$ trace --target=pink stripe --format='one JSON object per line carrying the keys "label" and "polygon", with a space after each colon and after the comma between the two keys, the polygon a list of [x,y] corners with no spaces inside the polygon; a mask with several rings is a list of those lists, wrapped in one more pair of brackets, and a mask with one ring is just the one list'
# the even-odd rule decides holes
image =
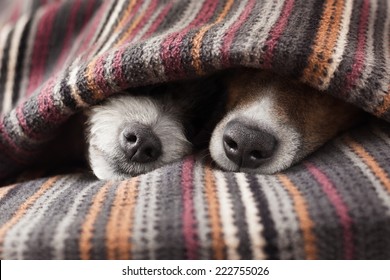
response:
{"label": "pink stripe", "polygon": [[153,0],[149,7],[146,11],[142,17],[142,20],[141,20],[137,23],[136,28],[133,29],[126,40],[126,42],[128,42],[132,40],[145,24],[145,22],[149,20],[151,16],[155,11],[157,7],[158,2],[157,0]]}
{"label": "pink stripe", "polygon": [[26,150],[18,146],[11,137],[6,129],[3,121],[1,122],[0,123],[0,132],[3,137],[4,140],[8,143],[9,147],[3,147],[3,151],[5,151],[6,150],[8,155],[17,162],[22,163],[23,163],[27,161],[21,160],[21,156],[24,160],[25,156],[30,156],[34,154],[34,153],[30,151],[26,151]]}
{"label": "pink stripe", "polygon": [[97,31],[98,26],[100,23],[102,19],[103,15],[107,10],[108,6],[112,3],[109,1],[104,1],[97,13],[94,15],[93,19],[90,23],[88,27],[88,31],[85,32],[86,34],[85,38],[82,43],[82,44],[77,53],[80,54],[88,48],[86,47],[92,46],[90,45],[97,47],[95,43],[97,42],[91,42],[92,38],[95,34]]}
{"label": "pink stripe", "polygon": [[324,173],[311,163],[306,162],[305,165],[310,172],[320,184],[324,192],[325,192],[333,206],[334,206],[340,219],[343,230],[344,250],[346,259],[353,259],[354,255],[353,235],[352,228],[352,220],[348,212],[348,208],[338,193],[337,190],[333,184],[327,177]]}
{"label": "pink stripe", "polygon": [[293,9],[294,4],[295,0],[287,0],[285,4],[282,12],[276,24],[270,33],[270,37],[265,44],[266,47],[267,45],[267,50],[265,54],[264,55],[264,68],[269,69],[271,69],[274,52],[274,50],[277,44],[277,42],[284,31],[287,25],[289,17]]}
{"label": "pink stripe", "polygon": [[231,47],[234,37],[237,31],[242,25],[246,20],[251,12],[255,4],[255,0],[251,0],[247,5],[245,9],[242,13],[237,21],[233,24],[225,38],[223,43],[222,50],[222,63],[226,68],[229,64],[229,51]]}
{"label": "pink stripe", "polygon": [[173,6],[173,2],[169,2],[161,12],[159,16],[157,17],[155,21],[151,26],[147,32],[143,35],[141,39],[143,39],[147,38],[157,30],[161,23],[165,18],[168,13],[172,7]]}
{"label": "pink stripe", "polygon": [[124,75],[123,76],[122,65],[122,58],[123,54],[126,49],[125,47],[120,47],[115,53],[112,63],[113,72],[114,72],[113,76],[115,77],[115,81],[116,85],[120,88],[126,88],[128,85],[127,81]]}
{"label": "pink stripe", "polygon": [[42,17],[38,26],[37,33],[35,36],[35,42],[32,56],[30,74],[29,83],[27,89],[27,96],[29,96],[39,85],[42,81],[44,76],[46,60],[47,58],[49,46],[49,39],[52,33],[53,23],[55,16],[59,9],[60,5],[57,3],[48,7]]}
{"label": "pink stripe", "polygon": [[[47,82],[42,90],[38,96],[38,109],[39,115],[43,117],[45,122],[48,122],[52,124],[58,123],[62,123],[68,116],[62,112],[58,106],[53,102],[53,98],[55,83],[55,77]],[[58,105],[61,106],[61,104]]]}
{"label": "pink stripe", "polygon": [[24,116],[23,111],[23,104],[22,104],[16,108],[16,116],[18,120],[20,126],[26,136],[26,137],[37,140],[41,139],[41,136],[32,131],[29,127]]}
{"label": "pink stripe", "polygon": [[180,54],[181,50],[182,41],[185,35],[193,28],[197,27],[199,24],[207,22],[212,16],[217,6],[218,1],[211,0],[207,0],[203,5],[200,11],[197,16],[189,25],[178,32],[175,32],[167,36],[167,37],[161,46],[161,58],[164,64],[165,70],[168,76],[174,75],[180,77],[184,75],[182,65],[181,58]]}
{"label": "pink stripe", "polygon": [[183,164],[182,173],[182,177],[183,201],[183,211],[182,216],[184,237],[186,249],[187,257],[189,259],[198,259],[197,251],[199,246],[197,239],[197,233],[195,229],[196,221],[194,216],[193,193],[193,176],[194,162],[194,158],[191,156],[186,159]]}
{"label": "pink stripe", "polygon": [[[101,55],[100,55],[97,60],[94,66],[93,77],[89,77],[89,78],[92,83],[88,83],[89,91],[93,92],[96,90],[101,90],[103,94],[103,97],[106,96],[111,93],[112,90],[109,84],[110,83],[109,79],[106,78],[104,73],[105,71],[105,66],[107,59],[108,53],[105,54]],[[98,101],[99,97],[98,99],[96,95],[92,97],[94,97],[95,101]],[[89,64],[88,68],[92,67]]]}
{"label": "pink stripe", "polygon": [[[146,0],[140,0],[142,1],[137,1],[135,6],[133,7],[132,8],[129,14],[130,15],[127,15],[125,20],[121,27],[120,28],[118,32],[114,30],[117,34],[119,34],[127,29],[131,22],[132,21],[135,19],[135,15],[138,11],[142,5],[141,4]],[[118,26],[119,21],[117,21],[116,24],[115,28],[116,28],[120,27]],[[129,5],[129,2],[126,7],[126,10]]]}
{"label": "pink stripe", "polygon": [[369,0],[365,0],[362,7],[359,25],[358,34],[358,42],[356,52],[354,58],[354,63],[352,66],[352,71],[347,75],[346,80],[347,80],[346,91],[351,90],[356,81],[359,77],[363,69],[365,54],[366,40],[369,14],[370,8],[370,4]]}
{"label": "pink stripe", "polygon": [[57,64],[54,72],[57,72],[63,65],[65,61],[66,57],[66,56],[69,52],[69,49],[72,36],[73,35],[76,21],[76,17],[81,5],[81,0],[78,0],[73,3],[73,5],[71,9],[70,15],[67,26],[66,34],[63,42],[63,46],[61,52],[57,61]]}
{"label": "pink stripe", "polygon": [[11,14],[10,20],[13,24],[14,23],[20,18],[20,14],[21,10],[20,12],[21,5],[17,5],[13,7],[13,12]]}

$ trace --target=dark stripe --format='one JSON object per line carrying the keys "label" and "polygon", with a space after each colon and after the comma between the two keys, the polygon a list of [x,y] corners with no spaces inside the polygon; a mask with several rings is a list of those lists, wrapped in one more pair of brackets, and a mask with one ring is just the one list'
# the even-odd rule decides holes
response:
{"label": "dark stripe", "polygon": [[[312,1],[306,1],[296,2],[293,11],[289,18],[288,24],[285,31],[281,36],[274,52],[273,68],[278,74],[289,75],[296,79],[301,76],[308,63],[308,59],[312,51],[311,46],[313,45],[318,27],[320,23],[320,18],[323,11],[324,1],[322,0],[316,0]],[[290,35],[294,33],[294,37]]]}
{"label": "dark stripe", "polygon": [[338,68],[335,72],[334,77],[327,90],[331,93],[337,95],[344,96],[349,93],[342,90],[344,89],[346,84],[346,77],[352,70],[354,59],[354,55],[356,51],[358,40],[357,42],[357,37],[360,18],[360,10],[364,0],[353,0],[353,6],[351,14],[351,18],[349,26],[349,31],[347,35],[347,41],[342,58],[341,62]]}
{"label": "dark stripe", "polygon": [[[4,99],[5,87],[7,79],[8,71],[13,71],[13,69],[8,69],[9,57],[10,47],[12,38],[14,33],[14,29],[12,29],[8,35],[8,36],[5,43],[3,51],[3,55],[1,64],[0,77],[0,100],[4,103]],[[3,109],[0,106],[1,110]]]}
{"label": "dark stripe", "polygon": [[239,245],[237,249],[239,254],[242,259],[249,259],[253,258],[251,247],[250,238],[248,232],[248,226],[246,218],[245,210],[245,206],[242,201],[241,195],[242,195],[239,187],[233,173],[225,173],[224,175],[226,179],[228,191],[231,197],[231,200],[234,211],[233,214],[234,223],[238,230],[238,234],[237,236],[239,240]]}
{"label": "dark stripe", "polygon": [[[390,258],[390,242],[387,237],[379,240],[377,235],[373,232],[390,232],[390,220],[383,218],[382,214],[389,210],[383,205],[373,187],[368,187],[373,184],[364,176],[355,177],[360,172],[360,168],[353,165],[349,159],[344,158],[340,152],[330,145],[323,153],[316,163],[327,175],[332,182],[334,182],[335,187],[341,196],[344,202],[348,205],[349,213],[353,221],[352,228],[354,239],[353,241],[355,249],[355,258],[360,259],[364,258],[375,259]],[[332,255],[330,251],[327,255],[323,255],[324,258],[343,258],[343,255]],[[343,239],[336,237],[332,243],[334,248]],[[330,235],[334,234],[335,230],[333,227],[328,234]],[[371,253],[369,257],[366,253],[369,246]],[[342,175],[340,172],[339,166],[343,166]],[[361,219],[365,220],[364,224]],[[359,134],[360,138],[363,135]],[[325,253],[327,251],[321,250]]]}
{"label": "dark stripe", "polygon": [[[157,239],[155,241],[158,245],[155,251],[157,259],[186,259],[185,244],[182,230],[183,226],[182,219],[183,206],[182,201],[182,191],[180,187],[182,163],[175,163],[165,167],[161,172],[161,182],[157,189],[156,198],[157,200],[158,218],[156,222],[156,229],[158,233]],[[170,222],[167,223],[168,219]]]}
{"label": "dark stripe", "polygon": [[276,230],[274,221],[272,219],[269,207],[269,203],[266,198],[261,186],[256,179],[255,175],[247,175],[249,186],[255,199],[256,206],[259,210],[259,213],[261,218],[261,222],[263,225],[263,235],[266,242],[264,249],[268,259],[278,259],[279,257],[277,242],[278,235]]}
{"label": "dark stripe", "polygon": [[12,105],[15,106],[16,102],[23,96],[20,96],[21,81],[22,81],[23,66],[25,62],[30,58],[26,57],[26,52],[28,48],[28,39],[31,31],[32,21],[32,17],[30,16],[28,21],[22,33],[20,40],[17,57],[17,61],[15,69],[15,77],[13,83],[13,88]]}
{"label": "dark stripe", "polygon": [[[116,5],[114,4],[115,2],[114,0],[110,6],[109,4],[109,10],[104,14],[105,18],[104,22],[102,23],[101,28],[96,34],[95,41],[92,43],[94,43],[98,42],[110,19],[110,14],[111,16],[115,8],[118,4],[118,2],[116,2]],[[121,13],[122,14],[124,13],[124,9]]]}
{"label": "dark stripe", "polygon": [[[81,204],[78,210],[78,215],[74,219],[74,220],[67,229],[66,232],[69,238],[65,239],[64,253],[65,259],[75,260],[76,259],[80,259],[80,251],[79,242],[80,234],[84,221],[94,197],[98,192],[105,184],[105,182],[101,182],[101,184],[98,184],[92,188],[84,197],[84,203]],[[94,178],[94,183],[97,180]],[[90,181],[92,179],[88,176]],[[91,184],[92,182],[87,183]],[[104,243],[104,241],[101,242]]]}
{"label": "dark stripe", "polygon": [[24,182],[23,184],[19,184],[11,189],[5,196],[1,201],[0,206],[0,226],[6,223],[14,214],[20,206],[20,201],[25,201],[36,192],[47,179],[43,178],[44,179],[39,179],[34,181]]}
{"label": "dark stripe", "polygon": [[96,221],[93,226],[94,228],[94,233],[91,241],[92,247],[91,254],[90,252],[91,259],[107,259],[106,244],[105,242],[107,233],[106,232],[106,226],[110,217],[109,213],[110,214],[112,207],[119,207],[113,205],[118,187],[119,187],[120,183],[118,182],[111,186],[104,199],[104,202],[101,208],[97,217],[96,216]]}
{"label": "dark stripe", "polygon": [[[344,258],[343,245],[343,234],[340,223],[335,210],[326,196],[318,183],[306,170],[303,165],[299,165],[288,173],[290,179],[299,190],[307,203],[310,216],[315,224],[313,231],[315,235],[315,241],[317,249],[317,259],[340,259]],[[318,165],[322,170],[326,170],[322,165]],[[309,156],[308,161],[312,160]],[[332,244],[332,246],[328,246],[328,244]],[[317,165],[319,163],[313,162]]]}

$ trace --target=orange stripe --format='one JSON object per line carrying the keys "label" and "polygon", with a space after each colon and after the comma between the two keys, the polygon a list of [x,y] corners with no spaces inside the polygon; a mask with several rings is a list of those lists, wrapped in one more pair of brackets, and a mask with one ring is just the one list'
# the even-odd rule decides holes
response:
{"label": "orange stripe", "polygon": [[88,65],[86,73],[88,89],[90,90],[93,96],[93,97],[96,101],[101,100],[102,100],[104,96],[103,92],[100,88],[96,86],[94,75],[94,70],[95,72],[97,62],[99,58],[100,57],[97,57]]}
{"label": "orange stripe", "polygon": [[225,244],[222,236],[221,219],[220,221],[219,210],[220,212],[218,200],[216,194],[216,190],[214,177],[212,172],[209,167],[205,167],[205,187],[206,197],[208,205],[208,210],[210,219],[211,229],[212,247],[214,255],[214,259],[224,259],[224,252]]}
{"label": "orange stripe", "polygon": [[0,200],[4,198],[10,190],[14,188],[16,185],[15,183],[14,185],[10,185],[5,187],[0,187]]}
{"label": "orange stripe", "polygon": [[390,180],[386,172],[382,169],[378,163],[364,148],[364,147],[355,141],[349,136],[345,136],[344,141],[348,146],[352,148],[355,153],[361,158],[362,158],[365,163],[372,171],[375,175],[381,182],[386,188],[389,193],[390,191]]}
{"label": "orange stripe", "polygon": [[294,204],[294,208],[297,214],[300,223],[300,227],[303,233],[304,243],[304,248],[306,256],[306,259],[316,259],[317,253],[315,242],[315,236],[313,232],[314,224],[310,217],[307,204],[304,198],[301,194],[297,188],[289,178],[283,174],[278,175],[279,181],[283,184],[290,194],[293,200]]}
{"label": "orange stripe", "polygon": [[121,219],[122,223],[120,223],[118,231],[122,233],[119,237],[119,259],[131,259],[131,251],[132,245],[131,241],[133,225],[133,219],[134,213],[138,192],[137,186],[138,184],[138,179],[135,178],[129,182],[129,188],[124,203],[124,211]]}
{"label": "orange stripe", "polygon": [[116,46],[120,45],[126,40],[133,30],[137,27],[139,23],[142,19],[147,11],[147,9],[144,9],[144,10],[133,22],[124,34],[123,33],[120,39],[115,45]]}
{"label": "orange stripe", "polygon": [[85,218],[84,222],[81,228],[80,238],[79,242],[80,254],[80,259],[90,259],[90,255],[92,247],[91,241],[93,236],[94,228],[94,224],[98,215],[99,214],[104,203],[105,198],[107,194],[108,189],[112,186],[112,182],[108,182],[101,188],[95,196],[93,200],[92,204],[89,209],[89,211]]}
{"label": "orange stripe", "polygon": [[121,183],[117,190],[115,199],[113,203],[109,220],[106,227],[106,237],[107,259],[131,259],[131,237],[133,225],[133,215],[137,192],[137,179],[135,178]]}
{"label": "orange stripe", "polygon": [[385,95],[383,99],[383,103],[377,108],[375,113],[378,117],[382,117],[387,111],[390,107],[390,86],[389,86],[387,94]]}
{"label": "orange stripe", "polygon": [[6,223],[1,226],[0,231],[0,256],[2,252],[2,247],[6,233],[25,215],[27,211],[36,201],[38,199],[45,194],[47,190],[53,186],[58,179],[60,177],[58,176],[49,179],[39,188],[37,192],[36,192],[31,196],[22,204],[21,205],[18,210],[16,210],[14,214]]}
{"label": "orange stripe", "polygon": [[234,2],[234,0],[230,0],[225,4],[224,8],[218,17],[213,23],[203,26],[194,37],[192,41],[193,47],[191,51],[191,55],[193,59],[192,63],[198,75],[204,74],[201,65],[200,52],[203,38],[206,32],[213,26],[219,23],[225,18],[232,6]]}
{"label": "orange stripe", "polygon": [[[316,37],[313,50],[308,60],[308,65],[303,73],[303,81],[312,84],[317,82],[322,77],[327,76],[327,70],[330,65],[328,61],[332,57],[334,48],[335,48],[339,34],[344,9],[345,1],[328,0],[325,5],[325,7]],[[333,6],[335,2],[337,6]]]}
{"label": "orange stripe", "polygon": [[119,29],[120,29],[124,26],[126,22],[129,18],[129,16],[132,10],[135,5],[136,1],[134,0],[132,0],[127,7],[115,29],[112,33],[113,34],[117,33]]}

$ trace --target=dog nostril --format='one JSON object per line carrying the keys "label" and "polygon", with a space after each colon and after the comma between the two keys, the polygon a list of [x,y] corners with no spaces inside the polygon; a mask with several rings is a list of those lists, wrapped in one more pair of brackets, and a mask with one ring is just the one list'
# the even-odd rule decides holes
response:
{"label": "dog nostril", "polygon": [[137,140],[137,136],[134,134],[125,134],[124,136],[127,142],[131,143],[135,143]]}
{"label": "dog nostril", "polygon": [[225,135],[224,140],[228,148],[232,150],[232,151],[236,151],[238,149],[238,145],[237,142],[236,142],[230,137]]}
{"label": "dog nostril", "polygon": [[148,147],[144,149],[143,152],[145,157],[148,158],[153,159],[151,158],[156,158],[157,154],[157,150],[151,147]]}
{"label": "dog nostril", "polygon": [[258,160],[264,158],[262,153],[259,151],[255,150],[251,152],[250,153],[250,157],[255,160]]}

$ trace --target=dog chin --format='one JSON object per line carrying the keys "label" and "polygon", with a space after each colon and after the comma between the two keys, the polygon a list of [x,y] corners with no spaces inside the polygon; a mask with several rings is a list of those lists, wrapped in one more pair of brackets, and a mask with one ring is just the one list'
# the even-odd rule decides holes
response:
{"label": "dog chin", "polygon": [[[292,126],[271,121],[273,118],[260,118],[263,116],[259,116],[256,120],[250,112],[246,111],[247,113],[237,116],[234,112],[221,121],[215,129],[211,137],[209,148],[212,159],[214,160],[219,167],[227,171],[252,173],[263,174],[273,174],[286,169],[302,158],[304,155],[301,149],[301,141],[299,135]],[[226,125],[233,120],[237,120],[272,134],[277,139],[277,146],[274,154],[257,168],[247,168],[241,167],[229,159],[226,154],[223,147],[223,136]],[[251,118],[248,117],[250,114]]]}

